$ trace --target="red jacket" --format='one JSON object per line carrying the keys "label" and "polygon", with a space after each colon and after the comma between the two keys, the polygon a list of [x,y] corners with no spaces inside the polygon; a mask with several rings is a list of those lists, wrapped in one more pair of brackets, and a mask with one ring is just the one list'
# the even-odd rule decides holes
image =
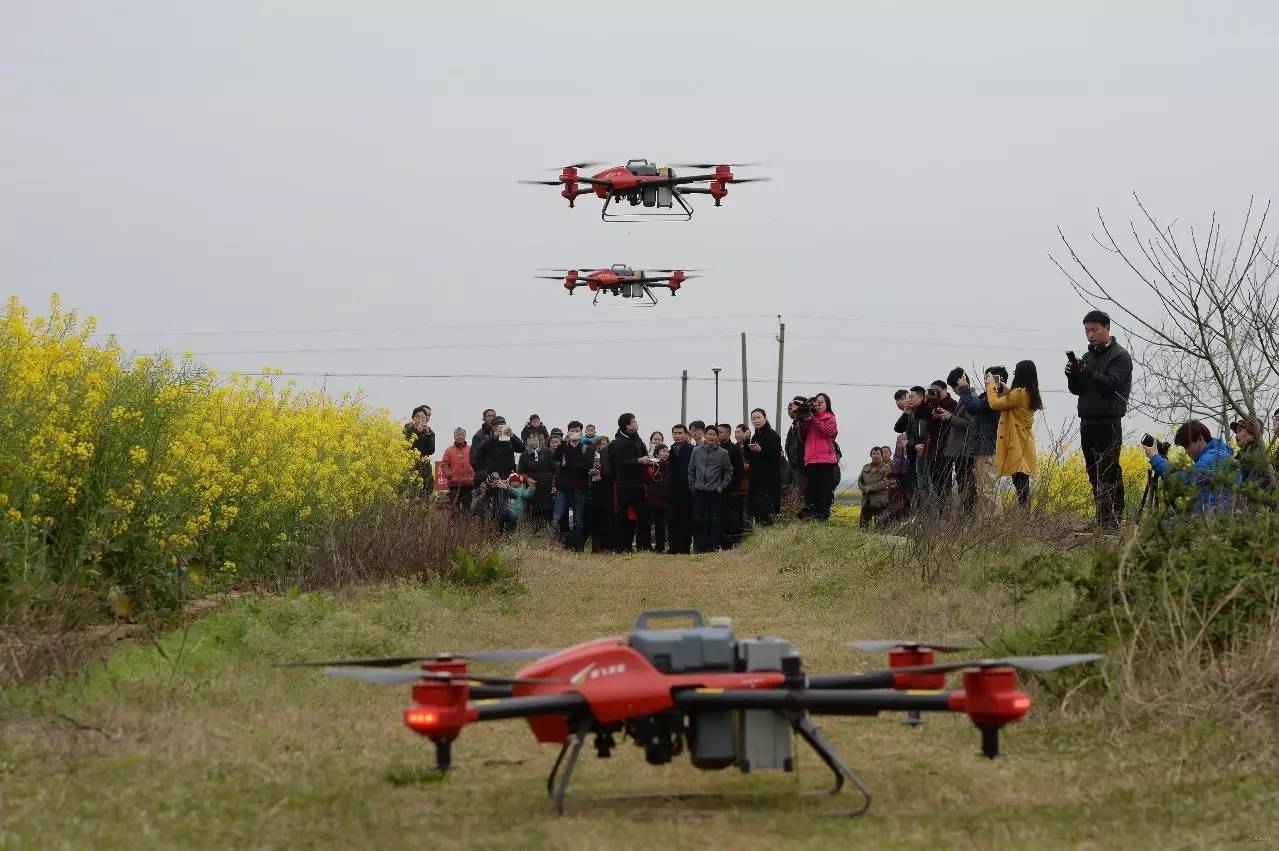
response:
{"label": "red jacket", "polygon": [[438,466],[439,471],[445,476],[450,486],[474,484],[474,472],[470,461],[469,448],[465,443],[459,447],[456,443],[452,443],[445,449]]}
{"label": "red jacket", "polygon": [[820,463],[837,464],[839,459],[834,447],[834,442],[839,433],[835,416],[828,412],[816,413],[808,420],[802,422],[801,429],[804,441],[804,452],[803,456],[805,465]]}

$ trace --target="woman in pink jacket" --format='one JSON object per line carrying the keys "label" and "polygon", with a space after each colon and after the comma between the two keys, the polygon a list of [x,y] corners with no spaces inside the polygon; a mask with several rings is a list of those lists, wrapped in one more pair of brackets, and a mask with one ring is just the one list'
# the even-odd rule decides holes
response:
{"label": "woman in pink jacket", "polygon": [[805,504],[800,516],[826,521],[830,518],[835,486],[838,481],[838,456],[835,445],[838,428],[829,397],[826,393],[819,393],[811,400],[812,416],[804,420],[797,420],[799,436],[802,442],[805,473]]}

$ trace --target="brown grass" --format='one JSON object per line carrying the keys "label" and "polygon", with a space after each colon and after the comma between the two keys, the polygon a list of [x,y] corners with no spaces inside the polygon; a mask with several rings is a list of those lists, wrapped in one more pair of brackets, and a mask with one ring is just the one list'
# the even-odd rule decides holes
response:
{"label": "brown grass", "polygon": [[[7,751],[0,757],[0,844],[16,847],[402,847],[424,843],[477,848],[729,848],[966,847],[1005,848],[1221,847],[1253,836],[1276,835],[1276,767],[1238,752],[1220,727],[1115,733],[1102,706],[1076,702],[1067,714],[1041,698],[1029,717],[1006,732],[1004,757],[993,762],[977,758],[977,733],[962,716],[930,717],[923,729],[907,729],[896,715],[872,719],[818,719],[823,731],[877,794],[869,815],[856,821],[814,817],[849,802],[797,795],[828,780],[817,760],[801,751],[799,776],[695,771],[684,761],[652,768],[628,741],[607,761],[584,757],[563,819],[554,816],[542,786],[554,749],[537,746],[519,721],[468,726],[454,749],[460,768],[443,783],[428,782],[429,747],[402,728],[400,717],[408,693],[267,667],[270,661],[370,653],[564,644],[627,631],[641,608],[698,607],[708,615],[731,615],[741,636],[764,632],[794,639],[810,672],[867,669],[881,663],[841,644],[857,637],[991,638],[1033,609],[1012,611],[969,571],[925,587],[885,558],[885,541],[842,525],[786,524],[728,553],[699,557],[577,555],[518,540],[510,546],[524,592],[474,592],[415,582],[285,598],[245,598],[164,641],[166,655],[139,645],[81,679],[12,694],[0,723]],[[679,791],[712,793],[702,799],[617,801],[609,795]]]}

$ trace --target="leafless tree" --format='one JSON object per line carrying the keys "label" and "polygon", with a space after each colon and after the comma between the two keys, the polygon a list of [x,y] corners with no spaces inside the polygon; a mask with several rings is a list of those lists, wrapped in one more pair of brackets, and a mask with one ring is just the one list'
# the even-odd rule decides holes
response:
{"label": "leafless tree", "polygon": [[1141,366],[1134,392],[1152,419],[1172,425],[1188,418],[1225,421],[1244,417],[1265,425],[1265,415],[1279,400],[1279,231],[1268,233],[1270,201],[1259,210],[1251,199],[1237,236],[1229,235],[1214,212],[1206,229],[1161,223],[1134,193],[1140,215],[1129,223],[1121,241],[1098,208],[1099,234],[1092,234],[1093,242],[1118,262],[1128,287],[1082,255],[1059,227],[1068,260],[1049,255],[1084,301],[1094,308],[1109,309],[1117,325],[1127,333],[1134,360]]}

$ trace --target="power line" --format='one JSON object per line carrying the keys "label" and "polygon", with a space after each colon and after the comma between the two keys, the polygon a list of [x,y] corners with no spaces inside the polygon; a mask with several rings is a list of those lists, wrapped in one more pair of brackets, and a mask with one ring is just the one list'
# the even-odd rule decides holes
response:
{"label": "power line", "polygon": [[[439,380],[543,380],[640,381],[677,382],[682,380],[682,376],[657,376],[565,374],[559,375],[539,374],[470,373],[318,372],[273,371],[269,372],[245,372],[240,374],[253,377],[328,378]],[[834,381],[801,378],[785,380],[787,384],[875,389],[897,389],[910,386],[913,382],[893,383]],[[774,384],[774,379],[747,379],[750,384]],[[713,377],[688,376],[688,381],[713,382]],[[1067,393],[1067,390],[1041,388],[1041,393]],[[738,380],[732,376],[727,376],[728,380]]]}
{"label": "power line", "polygon": [[[499,328],[580,326],[585,325],[723,321],[750,319],[774,319],[777,314],[725,314],[727,315],[693,317],[685,316],[614,319],[585,318],[580,320],[461,324],[442,323],[409,325],[352,327],[225,329],[221,330],[206,329],[151,331],[97,331],[93,336],[142,337],[209,337],[266,335],[393,333],[425,331],[476,330]],[[850,322],[917,327],[931,327],[970,330],[995,330],[1007,334],[1040,334],[1061,336],[1064,329],[1052,329],[989,324],[979,324],[927,319],[895,319],[874,315],[862,316],[801,314],[785,314],[791,318],[830,322]]]}
{"label": "power line", "polygon": [[[735,339],[738,335],[696,335],[681,337],[617,338],[603,339],[568,339],[549,341],[521,341],[474,343],[453,343],[417,345],[339,347],[276,349],[261,349],[201,351],[191,353],[200,356],[315,354],[422,351],[469,349],[499,349],[550,346],[587,346],[614,343],[660,343],[664,344],[715,341]],[[749,336],[772,336],[761,333]]]}

